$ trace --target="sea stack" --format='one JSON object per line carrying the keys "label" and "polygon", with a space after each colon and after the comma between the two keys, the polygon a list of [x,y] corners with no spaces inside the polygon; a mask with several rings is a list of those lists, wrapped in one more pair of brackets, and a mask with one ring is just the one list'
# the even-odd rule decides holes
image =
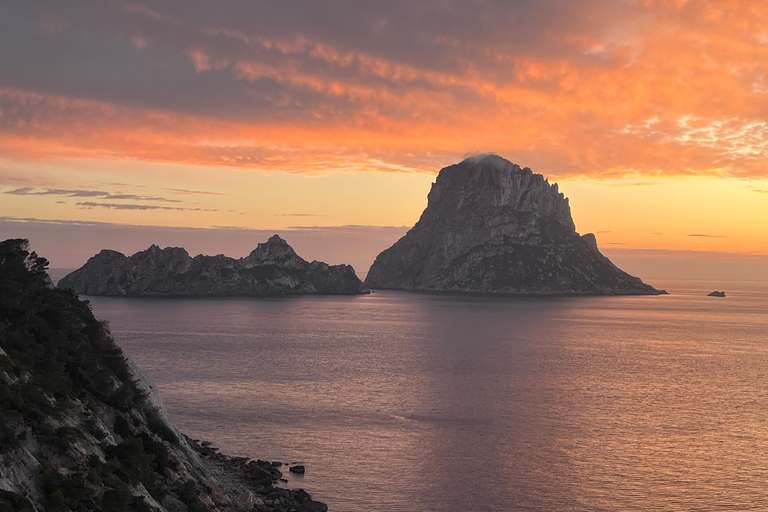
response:
{"label": "sea stack", "polygon": [[259,244],[247,257],[236,259],[221,255],[191,257],[184,248],[161,248],[154,245],[129,257],[115,251],[103,250],[88,260],[86,264],[60,280],[57,287],[71,289],[79,294],[113,296],[254,296],[297,295],[315,294],[348,295],[369,293],[350,265],[330,265],[318,261],[308,262],[297,255],[288,243],[276,234],[265,243]]}
{"label": "sea stack", "polygon": [[542,176],[495,155],[482,155],[469,158],[441,170],[428,195],[428,205],[415,226],[393,246],[379,254],[369,271],[365,283],[369,288],[423,291],[561,295],[581,294],[588,295],[656,295],[665,293],[622,271],[600,253],[595,236],[590,233],[581,236],[576,232],[568,200],[558,189],[557,184],[551,184]]}

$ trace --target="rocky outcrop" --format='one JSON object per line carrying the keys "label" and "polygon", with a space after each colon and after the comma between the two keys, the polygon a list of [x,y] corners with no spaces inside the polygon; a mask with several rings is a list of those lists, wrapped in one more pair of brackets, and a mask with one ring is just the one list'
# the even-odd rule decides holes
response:
{"label": "rocky outcrop", "polygon": [[714,291],[710,293],[706,296],[715,297],[724,297],[726,296],[725,291]]}
{"label": "rocky outcrop", "polygon": [[265,243],[261,244],[247,256],[239,259],[230,258],[223,255],[191,257],[183,248],[160,248],[156,245],[128,257],[116,251],[104,250],[90,259],[84,266],[61,279],[57,285],[85,295],[131,296],[248,296],[330,294],[347,295],[368,292],[350,265],[329,265],[318,261],[308,262],[297,255],[286,241],[275,235]]}
{"label": "rocky outcrop", "polygon": [[457,292],[483,292],[516,294],[665,294],[619,269],[600,253],[595,236],[591,233],[581,236],[576,232],[568,201],[555,184],[549,184],[544,177],[495,155],[470,158],[441,170],[428,195],[428,205],[416,225],[390,248],[379,254],[369,271],[365,283],[370,288]]}
{"label": "rocky outcrop", "polygon": [[0,241],[0,511],[147,511],[168,512],[230,511],[325,512],[328,508],[300,490],[278,488],[273,485],[283,474],[270,462],[228,457],[183,436],[169,419],[154,385],[120,350],[105,325],[94,318],[87,303],[67,291],[48,287],[44,268],[47,261],[28,251],[24,240]]}

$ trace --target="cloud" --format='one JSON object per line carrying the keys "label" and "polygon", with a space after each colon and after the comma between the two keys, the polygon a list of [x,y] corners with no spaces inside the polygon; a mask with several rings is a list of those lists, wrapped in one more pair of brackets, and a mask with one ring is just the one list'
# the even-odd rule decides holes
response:
{"label": "cloud", "polygon": [[667,181],[649,181],[645,182],[618,182],[614,183],[614,182],[608,184],[608,186],[620,188],[637,187],[653,186],[664,185],[668,183]]}
{"label": "cloud", "polygon": [[319,214],[303,213],[284,213],[282,214],[275,214],[275,216],[284,217],[315,217],[324,216]]}
{"label": "cloud", "polygon": [[693,237],[697,237],[716,238],[725,238],[725,236],[721,235],[701,234],[689,234],[686,236]]}
{"label": "cloud", "polygon": [[133,204],[113,203],[80,202],[79,202],[75,205],[85,208],[103,208],[117,210],[162,210],[185,211],[196,211],[213,212],[220,211],[217,209],[191,208],[152,205]]}
{"label": "cloud", "polygon": [[[0,89],[0,143],[8,157],[48,161],[58,159],[134,160],[310,173],[342,171],[432,172],[474,150],[493,151],[551,177],[579,176],[670,175],[765,176],[768,141],[767,47],[759,20],[768,14],[764,1],[698,2],[585,0],[448,2],[440,0],[338,3],[325,1],[257,2],[208,5],[172,0],[158,4],[100,2],[85,17],[76,3],[33,3],[0,8],[0,60],[4,63]],[[54,31],[37,30],[44,20],[58,20]]]}
{"label": "cloud", "polygon": [[164,190],[179,194],[190,195],[214,195],[223,196],[227,194],[217,192],[207,191],[192,190],[171,188],[166,188],[162,190]]}
{"label": "cloud", "polygon": [[42,190],[38,190],[31,187],[25,187],[4,192],[4,194],[34,196],[44,196],[48,195],[83,198],[96,198],[118,200],[130,200],[157,201],[175,203],[181,202],[180,200],[176,200],[159,197],[135,195],[133,194],[115,194],[103,191],[93,190],[46,189]]}

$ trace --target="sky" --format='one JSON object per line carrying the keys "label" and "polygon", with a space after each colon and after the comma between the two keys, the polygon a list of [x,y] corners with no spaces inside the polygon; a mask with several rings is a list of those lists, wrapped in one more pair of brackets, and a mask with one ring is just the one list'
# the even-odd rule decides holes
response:
{"label": "sky", "polygon": [[607,255],[645,276],[674,276],[696,268],[695,278],[743,275],[768,280],[768,61],[768,4],[760,0],[547,0],[293,1],[29,1],[0,3],[0,236],[25,237],[57,267],[77,267],[101,247],[132,253],[150,245],[182,245],[195,251],[242,256],[273,233],[280,233],[304,258],[351,263],[363,274],[376,255],[413,225],[426,205],[426,196],[438,170],[477,152],[493,152],[549,178],[568,196],[578,232],[594,232]]}

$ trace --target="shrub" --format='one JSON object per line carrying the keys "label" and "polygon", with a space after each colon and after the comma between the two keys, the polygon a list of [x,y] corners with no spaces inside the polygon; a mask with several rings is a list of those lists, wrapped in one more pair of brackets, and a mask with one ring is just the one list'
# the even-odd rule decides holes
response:
{"label": "shrub", "polygon": [[118,482],[113,489],[108,490],[104,493],[101,506],[103,510],[107,512],[116,511],[123,509],[132,502],[133,496],[128,486],[122,482]]}

